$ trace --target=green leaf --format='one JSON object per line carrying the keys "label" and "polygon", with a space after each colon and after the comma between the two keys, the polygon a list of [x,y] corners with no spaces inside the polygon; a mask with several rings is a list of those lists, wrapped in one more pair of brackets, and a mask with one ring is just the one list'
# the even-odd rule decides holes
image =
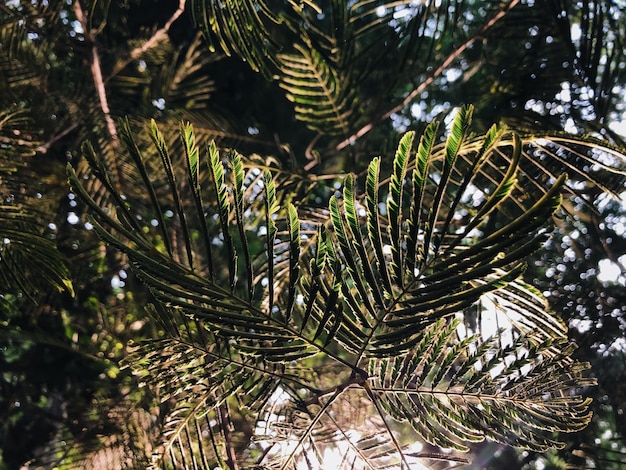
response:
{"label": "green leaf", "polygon": [[[443,212],[441,212],[444,196],[450,196],[445,192],[449,187],[449,183],[454,165],[460,150],[467,136],[473,111],[473,106],[464,106],[459,111],[455,117],[449,134],[446,141],[444,162],[439,177],[439,181],[430,212],[430,216],[428,222],[429,229],[425,231],[424,249],[429,251],[433,240],[433,248],[435,252],[439,249],[443,235],[447,229],[447,223],[442,228],[438,225],[443,222],[440,218]],[[429,252],[425,251],[424,260],[428,258]],[[435,230],[440,230],[439,234]]]}
{"label": "green leaf", "polygon": [[413,198],[411,202],[410,215],[409,219],[407,220],[408,232],[406,236],[407,250],[406,265],[409,276],[414,276],[416,267],[425,261],[426,252],[420,253],[420,242],[419,237],[421,228],[422,213],[424,210],[424,200],[429,164],[432,158],[431,154],[435,143],[439,123],[436,120],[428,125],[421,137],[415,160],[415,168],[412,172],[412,190]]}
{"label": "green leaf", "polygon": [[393,165],[394,169],[389,186],[389,191],[390,195],[387,201],[387,209],[389,220],[389,238],[391,243],[392,259],[391,270],[394,276],[394,282],[398,287],[403,288],[404,265],[404,260],[402,244],[403,240],[401,235],[402,225],[404,218],[402,212],[404,205],[403,199],[405,179],[408,163],[413,144],[415,132],[407,132],[401,139],[396,152]]}
{"label": "green leaf", "polygon": [[[106,166],[87,148],[89,162],[121,208],[110,212],[93,199],[72,170],[69,179],[94,218],[94,230],[105,242],[127,254],[132,270],[151,289],[159,322],[172,346],[165,346],[163,357],[151,352],[147,362],[138,355],[134,367],[151,377],[176,404],[167,427],[172,450],[178,459],[197,433],[215,432],[214,448],[220,449],[224,431],[202,427],[201,412],[222,419],[239,396],[238,411],[248,408],[266,419],[269,439],[291,439],[294,449],[281,464],[316,454],[316,449],[345,438],[337,417],[356,396],[367,421],[351,416],[355,429],[376,429],[381,441],[350,441],[349,450],[362,453],[353,462],[408,465],[410,459],[385,417],[405,421],[430,444],[461,450],[483,439],[508,442],[536,451],[559,444],[551,433],[573,431],[588,423],[587,402],[571,393],[578,385],[591,383],[583,377],[586,366],[570,360],[571,350],[564,346],[565,327],[549,313],[542,295],[519,280],[527,257],[546,239],[545,228],[560,203],[564,175],[535,197],[519,191],[524,153],[521,139],[496,127],[474,140],[467,138],[470,107],[458,116],[445,144],[436,145],[437,125],[427,127],[413,160],[411,154],[414,136],[411,132],[400,140],[389,179],[381,177],[382,159],[373,159],[365,176],[363,196],[359,196],[357,177],[346,175],[342,196],[331,196],[328,213],[320,213],[313,222],[299,220],[306,210],[289,203],[280,210],[281,179],[275,181],[268,167],[244,172],[243,155],[230,154],[230,180],[214,143],[208,147],[208,173],[198,164],[194,133],[190,126],[180,128],[189,184],[176,187],[175,170],[164,137],[152,128],[153,141],[165,176],[168,202],[181,214],[162,233],[191,251],[190,259],[181,262],[176,249],[159,250],[151,227],[131,210],[136,201],[125,197],[108,175]],[[502,320],[507,333],[465,335],[464,320],[488,310]],[[221,233],[223,250],[213,250],[214,276],[201,268],[204,257],[197,236],[207,241],[212,233]],[[237,287],[235,248],[242,253],[249,280],[243,290]],[[246,236],[264,226],[266,245],[253,252]],[[468,204],[468,191],[480,190],[480,204]],[[142,153],[132,149],[135,166],[144,166]],[[216,455],[194,453],[196,460],[216,461]],[[216,207],[217,217],[207,217],[206,207]],[[318,373],[319,365],[332,369],[332,375]],[[181,235],[182,223],[196,239]],[[146,171],[142,184],[155,186]],[[205,172],[213,182],[213,188],[205,188]],[[254,279],[259,280],[264,290],[254,291]],[[183,194],[193,203],[188,213]],[[218,274],[229,265],[229,277]],[[195,351],[183,359],[185,347]],[[519,419],[532,423],[523,429]]]}
{"label": "green leaf", "polygon": [[282,22],[263,1],[250,2],[243,0],[234,0],[221,5],[205,0],[194,0],[191,11],[195,22],[202,27],[205,38],[208,42],[211,50],[215,52],[217,44],[228,55],[235,53],[241,56],[254,70],[263,72],[267,77],[271,77],[270,68],[275,59],[276,53],[279,47],[270,32],[270,28]]}
{"label": "green leaf", "polygon": [[318,51],[310,43],[302,45],[296,42],[293,53],[278,55],[281,72],[279,86],[287,91],[286,97],[295,104],[296,117],[310,128],[324,134],[337,134],[348,135],[351,110],[351,98],[349,90],[346,86],[350,81],[340,75],[338,63],[330,61]]}
{"label": "green leaf", "polygon": [[[213,256],[211,245],[211,240],[207,223],[199,177],[199,152],[196,145],[195,135],[192,125],[188,123],[182,124],[180,133],[184,151],[186,156],[189,183],[192,190],[192,195],[202,237],[207,258],[207,265],[210,277],[214,276]],[[160,208],[159,209],[160,224],[165,227]],[[168,239],[167,235],[163,234],[163,239]]]}
{"label": "green leaf", "polygon": [[367,226],[370,246],[373,250],[376,256],[376,261],[377,271],[381,279],[384,290],[388,297],[393,296],[390,276],[388,271],[386,258],[384,253],[385,245],[382,237],[379,214],[379,207],[380,201],[378,189],[379,189],[379,180],[380,162],[379,158],[374,158],[368,167],[366,182],[366,197],[367,219]]}
{"label": "green leaf", "polygon": [[289,279],[288,296],[286,318],[285,322],[289,324],[296,299],[296,289],[298,284],[299,276],[300,250],[300,225],[296,208],[290,203],[287,207],[288,211],[287,226],[290,241],[289,258]]}
{"label": "green leaf", "polygon": [[168,183],[172,189],[172,194],[176,210],[180,223],[185,250],[189,267],[194,268],[193,256],[189,231],[185,215],[182,206],[181,197],[178,191],[174,172],[165,140],[158,128],[155,121],[151,119],[150,132],[150,136],[156,148],[161,159],[162,164],[167,176]]}
{"label": "green leaf", "polygon": [[[349,174],[344,181],[343,202],[344,216],[350,235],[350,244],[346,245],[346,250],[355,251],[351,258],[360,260],[361,269],[354,271],[357,272],[362,271],[367,288],[360,289],[364,301],[373,295],[375,303],[379,306],[384,305],[384,297],[373,265],[373,261],[366,250],[357,212],[357,206],[354,177]],[[356,283],[359,283],[358,279],[354,279]],[[336,231],[339,228],[335,226]]]}
{"label": "green leaf", "polygon": [[[167,226],[161,205],[155,189],[153,185],[144,162],[144,158],[135,141],[128,119],[120,120],[120,136],[126,148],[138,170],[141,177],[141,180],[149,195],[150,201],[155,210],[155,216],[161,231],[162,239],[168,254],[172,255],[172,250],[170,238],[167,232]],[[92,153],[93,149],[86,151],[87,155]]]}
{"label": "green leaf", "polygon": [[267,276],[268,286],[269,309],[272,310],[274,306],[274,287],[275,283],[274,274],[274,246],[277,229],[276,224],[273,217],[277,212],[279,208],[276,198],[276,189],[270,172],[266,170],[263,179],[264,183],[265,195],[264,201],[265,205],[266,241],[266,250],[268,262],[268,278]]}
{"label": "green leaf", "polygon": [[220,158],[219,152],[214,142],[211,142],[208,149],[208,156],[209,166],[212,177],[215,192],[217,197],[218,209],[221,231],[227,251],[230,286],[231,291],[235,290],[237,260],[234,246],[230,232],[230,204],[229,197],[224,175],[224,166]]}
{"label": "green leaf", "polygon": [[[531,355],[535,360],[527,361],[528,345],[524,337],[517,339],[503,352],[492,339],[484,341],[477,335],[460,341],[456,339],[457,322],[451,322],[445,326],[440,322],[431,326],[416,347],[403,361],[403,373],[389,378],[387,359],[373,359],[369,369],[377,373],[372,378],[372,389],[392,416],[399,420],[409,420],[424,439],[434,445],[465,450],[467,443],[485,439],[514,442],[518,446],[537,451],[545,450],[559,443],[551,438],[553,432],[574,432],[591,419],[587,412],[588,400],[574,395],[563,395],[556,390],[568,387],[573,376],[582,379],[583,366],[571,371],[564,356],[539,359],[542,353],[552,349],[551,342],[537,345],[539,356]],[[522,383],[533,384],[532,391],[519,386],[515,390],[505,387],[509,383],[509,374],[515,374],[515,379]],[[542,380],[546,377],[547,370],[556,378],[556,382]],[[481,376],[481,381],[472,380],[472,376]],[[451,375],[448,372],[455,369],[460,371]],[[485,362],[486,353],[493,356]]]}
{"label": "green leaf", "polygon": [[235,214],[239,236],[239,240],[241,241],[247,279],[248,293],[248,298],[252,300],[254,291],[253,280],[253,274],[252,265],[250,257],[250,250],[247,237],[245,232],[244,213],[244,173],[241,156],[237,151],[231,153],[230,161],[233,172],[233,187]]}

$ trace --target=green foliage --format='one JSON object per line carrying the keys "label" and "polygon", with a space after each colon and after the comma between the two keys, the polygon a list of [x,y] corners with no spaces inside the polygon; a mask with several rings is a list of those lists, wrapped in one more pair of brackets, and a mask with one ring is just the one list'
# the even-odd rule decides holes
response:
{"label": "green foliage", "polygon": [[[40,226],[41,217],[34,208],[5,203],[0,205],[0,223],[3,227],[0,231],[0,256],[3,262],[3,268],[0,274],[0,290],[6,294],[13,292],[21,292],[35,299],[35,292],[42,286],[50,286],[55,288],[60,292],[66,290],[72,292],[72,284],[63,256],[57,251],[54,241],[45,236]],[[25,266],[29,267],[28,272],[23,271]]]}
{"label": "green foliage", "polygon": [[[388,186],[380,183],[380,158],[369,164],[363,197],[357,194],[357,181],[352,174],[345,178],[342,198],[330,197],[328,221],[318,226],[313,243],[303,241],[296,207],[279,208],[276,186],[268,170],[260,181],[240,172],[238,156],[225,163],[212,143],[200,158],[190,125],[180,128],[186,155],[173,160],[156,125],[152,124],[153,145],[161,159],[160,170],[141,180],[150,195],[163,186],[168,192],[153,200],[152,214],[163,210],[160,201],[170,201],[174,215],[155,218],[167,225],[159,228],[132,212],[137,205],[109,183],[107,173],[89,146],[84,148],[94,172],[121,207],[113,214],[95,201],[85,188],[86,180],[69,167],[72,189],[89,206],[95,231],[108,243],[125,252],[137,275],[155,295],[153,314],[163,327],[163,338],[140,345],[128,361],[135,372],[173,407],[164,418],[162,458],[176,466],[190,457],[208,467],[236,459],[248,465],[291,468],[328,449],[351,448],[350,461],[356,466],[409,465],[413,458],[405,442],[399,442],[394,435],[394,421],[407,421],[423,440],[435,446],[467,451],[467,444],[487,439],[541,451],[557,444],[551,433],[576,431],[589,422],[588,401],[573,392],[591,382],[581,376],[587,366],[572,361],[561,324],[545,307],[539,294],[517,280],[524,269],[523,260],[544,243],[544,228],[561,202],[562,177],[537,198],[520,198],[518,182],[521,139],[492,131],[481,137],[468,138],[471,107],[457,114],[445,144],[437,149],[431,146],[434,125],[426,132],[416,153],[413,149],[413,133],[406,134],[398,146]],[[464,330],[461,321],[471,310],[485,311],[485,301],[506,305],[502,317],[512,337]],[[245,256],[255,262],[239,264],[234,246],[247,247],[251,207],[263,212],[263,227],[265,249]],[[335,420],[354,394],[373,417]],[[334,364],[335,378],[311,373],[307,365],[329,361]],[[483,202],[459,225],[469,195],[484,194]],[[237,421],[247,421],[251,435],[233,438],[226,430]],[[265,444],[293,441],[292,450],[262,453]],[[159,231],[178,249],[164,251],[154,242]],[[372,427],[375,420],[378,438],[361,440],[365,426]],[[213,183],[211,190],[196,183],[203,177],[205,163]],[[189,178],[185,187],[177,182],[183,166]],[[491,217],[499,221],[497,230],[486,230]],[[135,146],[129,133],[124,139],[132,153]],[[495,164],[507,152],[508,167]],[[260,276],[262,281],[251,286],[246,280]],[[508,207],[523,209],[513,217]]]}
{"label": "green foliage", "polygon": [[[619,204],[626,177],[621,139],[610,123],[622,110],[624,9],[614,1],[486,1],[204,0],[46,1],[16,0],[0,6],[0,356],[0,468],[36,464],[57,468],[409,468],[422,465],[435,470],[475,459],[481,467],[532,465],[537,453],[566,446],[540,457],[547,466],[596,466],[615,460],[605,436],[623,435],[620,347],[623,341],[623,208]],[[622,269],[617,282],[602,282],[597,266],[609,260]],[[451,109],[457,111],[441,122],[434,118]],[[601,435],[599,447],[586,445]],[[571,336],[584,346],[575,351]]]}
{"label": "green foliage", "polygon": [[0,305],[4,305],[4,295],[26,295],[36,302],[39,290],[51,287],[60,292],[66,291],[73,293],[72,284],[64,258],[56,248],[51,231],[41,226],[43,212],[38,208],[43,204],[34,197],[25,197],[20,190],[21,183],[19,175],[25,170],[28,157],[32,156],[35,143],[18,138],[20,128],[29,123],[25,113],[0,111],[0,143],[4,157],[0,161],[0,181],[2,185],[0,192],[0,258],[2,265],[0,272]]}

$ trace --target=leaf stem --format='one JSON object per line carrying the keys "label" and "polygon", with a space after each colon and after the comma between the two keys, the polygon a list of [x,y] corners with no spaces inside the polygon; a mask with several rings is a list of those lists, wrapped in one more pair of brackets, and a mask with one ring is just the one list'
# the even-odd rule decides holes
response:
{"label": "leaf stem", "polygon": [[389,426],[389,424],[386,418],[386,414],[383,409],[376,394],[374,390],[367,381],[364,385],[364,388],[368,396],[375,407],[384,424],[385,428],[401,458],[404,465],[407,469],[411,467],[407,461],[404,452],[402,452],[402,447],[398,441],[396,436],[393,431]]}
{"label": "leaf stem", "polygon": [[314,390],[314,395],[302,403],[307,407],[314,404],[320,404],[319,399],[327,395],[334,394],[338,395],[353,385],[365,386],[368,378],[367,372],[362,369],[353,366],[353,371],[349,378],[343,382],[337,385],[323,389]]}

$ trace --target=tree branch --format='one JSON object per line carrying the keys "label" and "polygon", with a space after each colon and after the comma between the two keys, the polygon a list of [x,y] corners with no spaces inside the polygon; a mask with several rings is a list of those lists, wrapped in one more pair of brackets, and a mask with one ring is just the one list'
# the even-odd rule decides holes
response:
{"label": "tree branch", "polygon": [[504,6],[487,22],[483,26],[477,33],[453,51],[430,75],[411,92],[397,105],[388,111],[374,119],[355,133],[338,144],[335,149],[339,151],[352,144],[358,139],[373,129],[375,125],[387,119],[404,108],[420,94],[456,60],[464,52],[475,42],[484,35],[487,30],[488,30],[502,18],[514,7],[518,4],[520,0],[511,0],[508,4]]}
{"label": "tree branch", "polygon": [[140,46],[137,47],[130,51],[129,55],[124,59],[118,61],[111,74],[106,81],[108,82],[111,78],[115,76],[129,64],[145,53],[145,52],[159,43],[168,32],[172,25],[184,12],[186,4],[186,0],[179,0],[179,6],[162,28],[158,29],[153,35]]}
{"label": "tree branch", "polygon": [[58,141],[79,127],[80,123],[76,122],[70,126],[66,128],[58,134],[50,138],[49,140],[37,147],[37,151],[43,154],[47,153],[51,146]]}
{"label": "tree branch", "polygon": [[[137,47],[131,51],[126,59],[118,61],[110,75],[105,80],[103,76],[100,65],[99,54],[95,42],[95,37],[92,31],[87,29],[88,27],[87,20],[79,0],[76,0],[74,7],[75,14],[84,31],[85,37],[92,45],[91,54],[91,69],[94,82],[97,90],[101,108],[104,114],[108,132],[112,137],[115,146],[118,142],[116,126],[111,116],[105,87],[107,83],[130,63],[142,55],[149,49],[157,44],[169,30],[172,24],[184,13],[186,0],[179,0],[179,7],[173,14],[163,27],[159,29],[143,44]],[[46,153],[55,142],[77,128],[79,124],[74,124],[57,135],[44,144],[38,147],[38,151]],[[0,9],[6,10],[6,7],[0,6]]]}
{"label": "tree branch", "polygon": [[228,405],[225,403],[217,407],[220,415],[220,423],[225,443],[227,458],[227,465],[230,470],[237,470],[239,469],[232,439],[232,433],[230,423],[231,423],[228,410]]}
{"label": "tree branch", "polygon": [[108,133],[112,140],[113,145],[117,146],[119,142],[117,130],[113,119],[111,115],[106,92],[105,84],[103,78],[98,48],[96,43],[96,39],[89,27],[89,25],[79,0],[74,1],[74,10],[76,17],[80,24],[83,30],[85,38],[91,45],[90,56],[90,64],[93,81],[95,86],[102,112],[103,113]]}

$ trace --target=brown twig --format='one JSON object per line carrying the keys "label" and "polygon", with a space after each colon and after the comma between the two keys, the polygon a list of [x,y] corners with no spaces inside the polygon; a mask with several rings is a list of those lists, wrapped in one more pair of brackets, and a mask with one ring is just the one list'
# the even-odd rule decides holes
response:
{"label": "brown twig", "polygon": [[336,150],[341,150],[352,144],[358,139],[373,129],[375,125],[390,117],[395,113],[399,112],[420,94],[456,60],[467,49],[480,38],[496,23],[502,18],[514,7],[518,4],[520,0],[511,0],[508,4],[502,7],[499,12],[492,17],[477,33],[453,51],[433,72],[398,104],[360,129],[354,134],[342,141],[336,146]]}
{"label": "brown twig", "polygon": [[614,251],[610,245],[609,238],[601,222],[600,217],[596,212],[592,212],[591,215],[593,226],[599,238],[601,244],[603,248],[608,259],[616,265],[619,269],[622,276],[626,276],[626,267],[620,260],[618,255]]}
{"label": "brown twig", "polygon": [[352,386],[364,386],[368,378],[367,372],[359,368],[355,367],[352,373],[348,379],[341,383],[324,389],[315,390],[313,396],[303,402],[304,406],[309,406],[315,404],[320,404],[320,399],[325,396],[332,395],[339,395]]}
{"label": "brown twig", "polygon": [[90,57],[90,66],[93,80],[96,90],[101,108],[105,121],[107,130],[114,146],[117,146],[119,142],[117,130],[113,119],[110,110],[107,97],[105,84],[103,78],[98,48],[95,36],[89,27],[87,19],[83,11],[80,1],[76,0],[74,3],[74,11],[77,19],[82,27],[85,40],[91,44]]}
{"label": "brown twig", "polygon": [[[186,5],[186,0],[179,0],[179,6],[163,27],[159,29],[147,40],[142,45],[135,48],[130,52],[127,58],[118,62],[109,76],[104,79],[100,65],[100,59],[93,31],[89,29],[87,20],[79,0],[76,0],[74,6],[74,12],[85,34],[85,39],[92,44],[91,55],[91,70],[94,82],[98,95],[100,106],[103,112],[108,131],[113,140],[114,145],[118,144],[117,130],[108,105],[108,101],[106,91],[106,84],[131,62],[156,45],[169,30],[171,26],[183,13]],[[43,153],[47,152],[52,144],[77,128],[79,124],[74,124],[63,131],[38,148],[37,150]],[[7,8],[2,7],[3,10]]]}
{"label": "brown twig", "polygon": [[168,32],[172,25],[184,12],[186,4],[186,0],[179,0],[179,6],[162,28],[158,29],[151,37],[140,46],[133,49],[125,59],[118,61],[111,74],[106,81],[108,81],[122,70],[130,63],[142,55],[148,50],[158,44]]}
{"label": "brown twig", "polygon": [[52,137],[47,141],[41,145],[37,147],[37,151],[43,154],[47,153],[54,143],[55,143],[79,127],[80,123],[77,122],[66,128],[58,134]]}
{"label": "brown twig", "polygon": [[230,470],[238,470],[237,458],[232,440],[232,432],[230,428],[230,419],[227,404],[223,404],[218,407],[220,415],[220,422],[225,443],[227,458],[227,465]]}

